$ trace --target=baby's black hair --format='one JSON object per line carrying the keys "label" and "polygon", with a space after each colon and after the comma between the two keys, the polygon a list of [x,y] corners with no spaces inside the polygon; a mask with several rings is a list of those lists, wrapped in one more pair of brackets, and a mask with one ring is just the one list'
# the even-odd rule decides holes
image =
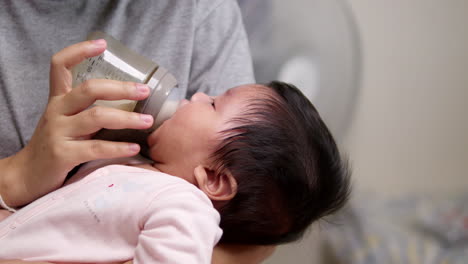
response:
{"label": "baby's black hair", "polygon": [[253,99],[242,116],[231,120],[234,127],[221,132],[222,142],[212,156],[217,173],[227,170],[235,177],[239,188],[234,198],[220,208],[221,220],[220,227],[224,230],[220,243],[261,244],[278,244],[293,241],[302,237],[306,229],[315,221],[340,209],[346,202],[350,193],[350,170],[340,154],[334,139],[315,108],[295,85],[274,81],[264,86],[272,90],[269,97]]}

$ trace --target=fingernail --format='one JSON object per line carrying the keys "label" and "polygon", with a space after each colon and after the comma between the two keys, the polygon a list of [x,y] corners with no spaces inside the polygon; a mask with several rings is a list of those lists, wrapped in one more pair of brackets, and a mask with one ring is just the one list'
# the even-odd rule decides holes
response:
{"label": "fingernail", "polygon": [[95,40],[91,40],[91,41],[95,46],[100,48],[101,47],[105,46],[106,45],[106,41],[103,39],[99,39]]}
{"label": "fingernail", "polygon": [[142,94],[146,94],[149,90],[149,88],[146,84],[136,83],[136,88],[138,93]]}
{"label": "fingernail", "polygon": [[131,143],[130,145],[129,143],[129,148],[131,152],[138,152],[140,148],[138,144]]}
{"label": "fingernail", "polygon": [[151,115],[141,114],[140,117],[145,123],[152,123],[153,121],[153,117]]}

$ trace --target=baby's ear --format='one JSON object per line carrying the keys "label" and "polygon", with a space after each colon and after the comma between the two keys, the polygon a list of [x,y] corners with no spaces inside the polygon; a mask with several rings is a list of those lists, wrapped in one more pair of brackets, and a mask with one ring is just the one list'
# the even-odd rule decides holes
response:
{"label": "baby's ear", "polygon": [[232,199],[235,195],[237,191],[237,182],[232,174],[228,172],[220,174],[217,174],[212,170],[202,165],[198,165],[194,170],[195,179],[200,190],[201,190],[213,201],[228,201]]}

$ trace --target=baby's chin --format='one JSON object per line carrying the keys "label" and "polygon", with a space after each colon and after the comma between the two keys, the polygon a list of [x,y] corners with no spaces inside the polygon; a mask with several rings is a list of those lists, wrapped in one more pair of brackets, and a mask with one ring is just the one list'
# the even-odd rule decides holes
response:
{"label": "baby's chin", "polygon": [[156,150],[157,149],[153,146],[154,147],[149,147],[149,149],[147,154],[148,156],[146,157],[153,161],[152,166],[154,166],[158,164],[163,163],[159,160]]}
{"label": "baby's chin", "polygon": [[150,150],[156,145],[159,132],[160,131],[163,129],[164,125],[165,124],[167,120],[166,120],[157,128],[152,132],[151,132],[147,138],[147,144]]}
{"label": "baby's chin", "polygon": [[[149,147],[150,147],[155,144],[157,140],[155,139],[159,136],[157,136],[164,128],[171,119],[176,115],[178,114],[176,113],[186,105],[190,103],[190,101],[186,99],[181,99],[178,103],[176,108],[175,111],[171,110],[172,114],[168,115],[170,114],[165,115],[165,113],[159,113],[164,116],[162,120],[164,120],[159,124],[157,124],[157,128],[152,132],[150,134],[147,139],[147,143]],[[158,116],[155,122],[158,123],[161,121]],[[170,108],[174,107],[174,104],[171,104]]]}

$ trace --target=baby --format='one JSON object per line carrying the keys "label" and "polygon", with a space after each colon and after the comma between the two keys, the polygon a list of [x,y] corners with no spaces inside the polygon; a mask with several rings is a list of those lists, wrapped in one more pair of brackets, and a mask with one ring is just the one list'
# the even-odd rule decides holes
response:
{"label": "baby", "polygon": [[266,85],[247,85],[236,87],[217,97],[210,97],[201,93],[194,94],[190,101],[183,100],[174,115],[148,137],[149,155],[154,162],[103,166],[102,161],[88,163],[61,188],[42,197],[0,222],[0,259],[17,259],[59,262],[85,262],[102,263],[121,262],[132,259],[136,263],[210,263],[213,247],[218,243],[255,244],[279,244],[299,239],[311,223],[341,208],[349,196],[349,172],[343,162],[333,138],[314,107],[294,85],[274,81]]}

